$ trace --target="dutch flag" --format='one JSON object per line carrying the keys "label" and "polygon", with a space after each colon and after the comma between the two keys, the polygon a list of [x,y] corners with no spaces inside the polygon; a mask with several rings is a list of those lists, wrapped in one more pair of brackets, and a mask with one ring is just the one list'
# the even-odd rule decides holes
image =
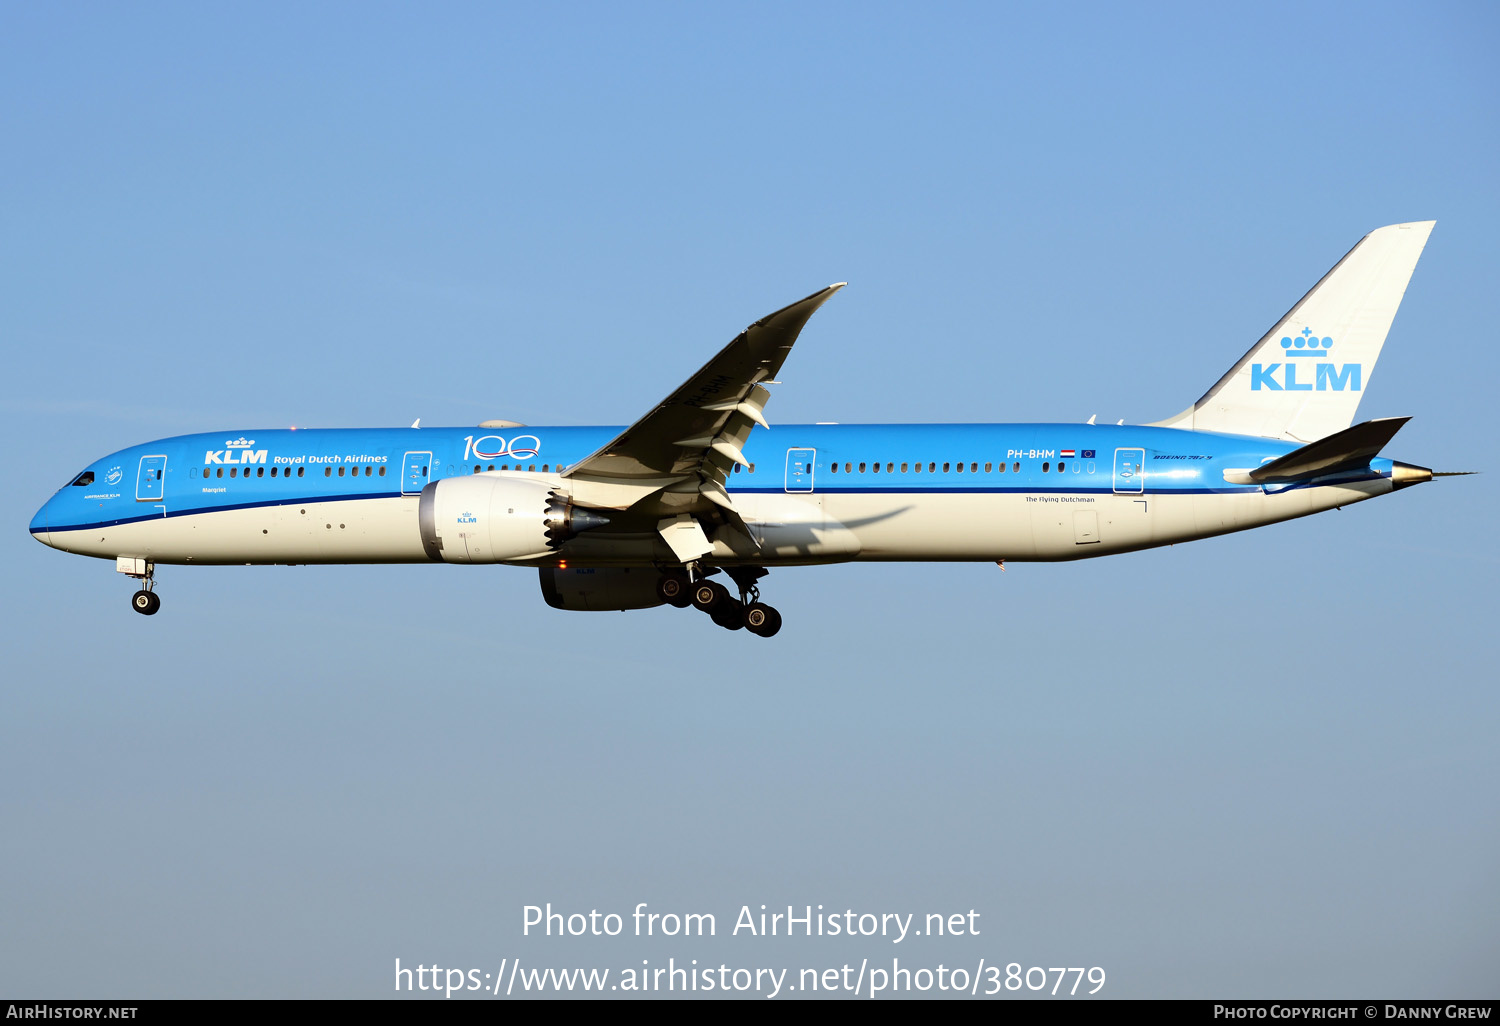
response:
{"label": "dutch flag", "polygon": [[1060,456],[1066,458],[1070,458],[1075,456],[1075,449],[1064,449],[1060,451]]}

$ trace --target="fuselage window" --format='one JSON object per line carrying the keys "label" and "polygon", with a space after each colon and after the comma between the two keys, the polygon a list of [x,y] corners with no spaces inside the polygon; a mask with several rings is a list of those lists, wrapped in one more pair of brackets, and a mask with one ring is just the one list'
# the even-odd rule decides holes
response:
{"label": "fuselage window", "polygon": [[278,476],[278,468],[272,466],[271,471],[271,476],[274,478]]}
{"label": "fuselage window", "polygon": [[372,467],[367,465],[364,469],[364,476],[368,477],[372,476],[373,471]]}
{"label": "fuselage window", "polygon": [[264,477],[265,471],[265,467],[257,467],[257,477]]}
{"label": "fuselage window", "polygon": [[844,472],[848,473],[852,472],[852,467],[851,463],[847,462],[844,465]]}
{"label": "fuselage window", "polygon": [[237,468],[230,468],[230,474],[231,478],[237,477]]}
{"label": "fuselage window", "polygon": [[978,472],[978,462],[974,462],[970,464],[970,473]]}
{"label": "fuselage window", "polygon": [[[829,469],[831,473],[838,473],[838,463],[831,463]],[[736,464],[736,473],[739,468]]]}
{"label": "fuselage window", "polygon": [[988,473],[992,472],[993,467],[992,462],[985,462],[985,472]]}
{"label": "fuselage window", "polygon": [[424,478],[428,476],[428,467],[424,465],[421,469],[421,473]]}
{"label": "fuselage window", "polygon": [[998,463],[998,473],[1005,473],[1007,469],[1007,464],[1003,463]]}
{"label": "fuselage window", "polygon": [[300,465],[297,470],[297,475],[299,478],[304,476],[304,472],[305,468]]}
{"label": "fuselage window", "polygon": [[1013,472],[1019,473],[1021,466],[1020,461],[1015,461],[1012,466]]}
{"label": "fuselage window", "polygon": [[859,473],[865,473],[867,468],[867,464],[862,462],[859,465]]}
{"label": "fuselage window", "polygon": [[332,473],[332,467],[325,467],[325,477],[331,477]]}
{"label": "fuselage window", "polygon": [[943,465],[943,472],[946,473],[950,472],[951,467],[950,463],[945,462]]}
{"label": "fuselage window", "polygon": [[916,463],[912,466],[915,473],[921,473],[923,469],[923,465],[920,463]]}
{"label": "fuselage window", "polygon": [[901,465],[901,471],[903,474],[908,473],[908,466],[909,466],[907,462],[903,462]]}
{"label": "fuselage window", "polygon": [[542,467],[542,471],[544,472],[548,472],[549,468],[549,464],[543,464]]}
{"label": "fuselage window", "polygon": [[1065,473],[1066,463],[1065,461],[1059,461],[1058,466],[1058,473]]}
{"label": "fuselage window", "polygon": [[960,473],[964,472],[964,464],[961,462],[956,465],[956,472]]}
{"label": "fuselage window", "polygon": [[928,467],[928,472],[932,473],[936,472],[936,462],[929,462]]}
{"label": "fuselage window", "polygon": [[879,462],[872,464],[872,473],[879,473],[881,469]]}
{"label": "fuselage window", "polygon": [[755,471],[755,463],[751,462],[748,468],[748,472],[753,474]]}
{"label": "fuselage window", "polygon": [[71,486],[87,486],[93,483],[95,476],[92,471],[85,471],[78,476],[75,480],[71,482]]}
{"label": "fuselage window", "polygon": [[1047,461],[1042,464],[1042,472],[1044,473],[1049,472],[1050,465]]}
{"label": "fuselage window", "polygon": [[[487,470],[492,472],[496,469],[494,465],[488,465]],[[381,473],[384,474],[384,470],[382,467]]]}
{"label": "fuselage window", "polygon": [[223,475],[223,468],[221,467],[216,469],[216,476],[222,479]]}
{"label": "fuselage window", "polygon": [[345,476],[345,467],[341,466],[338,469],[338,476],[342,477]]}
{"label": "fuselage window", "polygon": [[209,478],[211,475],[211,468],[204,468],[203,475],[205,479]]}
{"label": "fuselage window", "polygon": [[[382,465],[383,466],[379,467],[378,476],[385,476],[386,472],[386,467]],[[490,468],[493,469],[493,466]]]}

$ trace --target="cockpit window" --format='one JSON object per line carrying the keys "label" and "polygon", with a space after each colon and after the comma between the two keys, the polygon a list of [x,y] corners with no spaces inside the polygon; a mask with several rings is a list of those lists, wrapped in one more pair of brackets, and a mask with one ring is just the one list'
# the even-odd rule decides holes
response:
{"label": "cockpit window", "polygon": [[86,486],[92,484],[96,478],[92,471],[85,471],[79,475],[76,479],[71,482],[71,486]]}

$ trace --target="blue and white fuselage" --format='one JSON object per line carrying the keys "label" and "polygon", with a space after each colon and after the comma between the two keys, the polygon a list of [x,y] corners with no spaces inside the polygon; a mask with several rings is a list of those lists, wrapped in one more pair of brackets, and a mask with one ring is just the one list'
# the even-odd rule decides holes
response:
{"label": "blue and white fuselage", "polygon": [[[850,560],[1067,560],[1175,543],[1302,516],[1390,492],[1394,461],[1378,458],[1335,481],[1283,485],[1236,483],[1246,472],[1298,448],[1295,443],[1156,427],[1061,424],[783,425],[752,437],[725,486],[751,535],[720,529],[709,561],[777,565]],[[442,479],[480,475],[563,484],[561,474],[624,430],[605,427],[531,427],[498,433],[470,428],[263,430],[182,436],[128,448],[95,461],[45,503],[31,524],[33,536],[57,549],[112,559],[130,555],[163,564],[430,562],[417,514],[423,488]],[[536,566],[622,566],[675,562],[661,537],[645,533],[628,545],[605,526],[570,539],[548,555],[501,561]]]}

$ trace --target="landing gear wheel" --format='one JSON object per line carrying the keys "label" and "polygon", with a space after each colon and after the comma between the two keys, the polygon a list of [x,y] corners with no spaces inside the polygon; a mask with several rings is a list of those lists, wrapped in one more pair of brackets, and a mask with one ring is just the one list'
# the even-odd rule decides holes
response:
{"label": "landing gear wheel", "polygon": [[657,584],[657,595],[665,602],[677,608],[684,608],[692,603],[691,592],[691,586],[685,574],[678,572],[672,572],[662,575]]}
{"label": "landing gear wheel", "polygon": [[745,607],[744,622],[746,629],[759,636],[768,638],[776,634],[782,626],[782,617],[774,607],[758,602],[753,602]]}
{"label": "landing gear wheel", "polygon": [[745,607],[733,599],[729,599],[713,609],[709,614],[714,623],[728,630],[738,630],[746,626]]}
{"label": "landing gear wheel", "polygon": [[691,603],[701,611],[712,614],[720,606],[735,602],[728,590],[724,586],[714,582],[704,581],[694,586],[691,595]]}
{"label": "landing gear wheel", "polygon": [[160,607],[160,598],[153,592],[142,589],[132,595],[132,607],[135,611],[144,615],[154,615]]}

